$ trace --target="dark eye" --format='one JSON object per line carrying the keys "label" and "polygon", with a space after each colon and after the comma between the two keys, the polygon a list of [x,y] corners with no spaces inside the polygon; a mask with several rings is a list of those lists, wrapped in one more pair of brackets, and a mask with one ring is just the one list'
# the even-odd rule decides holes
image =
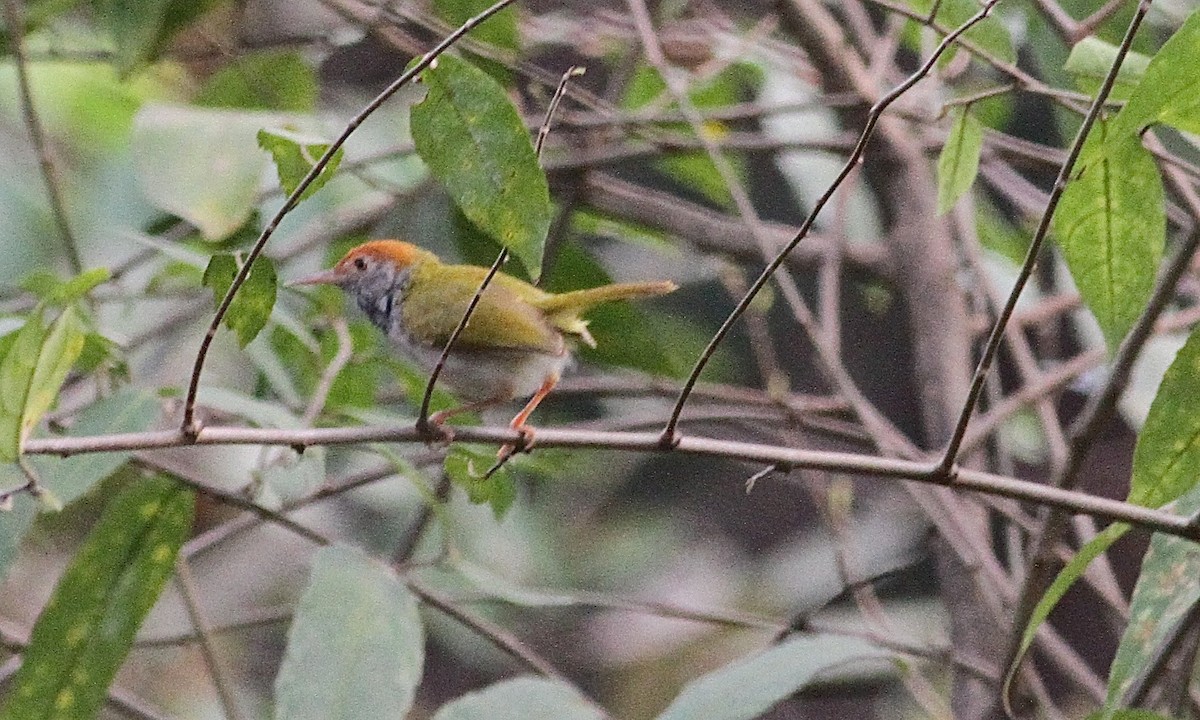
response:
{"label": "dark eye", "polygon": [[367,266],[367,262],[365,258],[361,257],[356,257],[353,262],[354,267],[358,270],[365,270]]}

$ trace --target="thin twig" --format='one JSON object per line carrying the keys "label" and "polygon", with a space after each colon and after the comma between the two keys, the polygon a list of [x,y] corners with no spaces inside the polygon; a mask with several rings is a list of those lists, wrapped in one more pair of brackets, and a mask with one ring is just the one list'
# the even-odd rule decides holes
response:
{"label": "thin twig", "polygon": [[1132,43],[1133,37],[1149,8],[1150,0],[1142,0],[1131,22],[1114,61],[1088,111],[1076,135],[1066,159],[1061,167],[1015,283],[986,343],[957,423],[942,457],[941,467],[946,471],[956,462],[967,427],[978,402],[983,386],[1018,300],[1032,273],[1043,243],[1049,231],[1051,220],[1080,155],[1085,141],[1100,113],[1117,77],[1117,73]]}
{"label": "thin twig", "polygon": [[185,400],[181,430],[189,436],[195,436],[199,429],[195,416],[195,408],[200,378],[209,349],[236,293],[244,283],[253,264],[282,220],[299,202],[300,196],[316,179],[355,130],[388,99],[425,69],[440,55],[472,29],[496,13],[515,2],[515,0],[499,0],[486,10],[470,19],[430,50],[370,102],[351,120],[298,184],[266,226],[247,255],[245,262],[235,277],[217,310],[202,341],[193,367]]}
{"label": "thin twig", "polygon": [[795,235],[767,266],[752,284],[749,290],[716,332],[697,360],[681,391],[671,415],[662,433],[663,443],[669,444],[675,441],[679,417],[700,375],[722,341],[789,254],[807,235],[820,212],[834,195],[839,187],[861,160],[869,140],[883,112],[897,99],[928,74],[942,54],[965,32],[988,16],[997,0],[991,0],[960,27],[945,36],[927,60],[914,73],[875,103],[868,112],[865,125],[853,150],[834,180],[817,200]]}
{"label": "thin twig", "polygon": [[73,272],[77,274],[83,272],[84,267],[69,221],[50,147],[35,106],[28,75],[28,65],[24,45],[24,19],[20,0],[4,0],[4,11],[10,47],[15,59],[15,65],[23,117],[38,161],[53,217]]}
{"label": "thin twig", "polygon": [[228,678],[220,663],[204,612],[198,602],[195,583],[185,558],[179,558],[176,564],[176,583],[180,590],[189,618],[198,638],[200,649],[219,697],[225,717],[231,720],[239,720],[242,716]]}
{"label": "thin twig", "polygon": [[302,426],[311,426],[324,407],[334,383],[341,372],[353,356],[353,342],[346,320],[341,317],[336,317],[331,320],[331,325],[335,333],[338,343],[335,355],[323,372],[310,401],[301,419]]}

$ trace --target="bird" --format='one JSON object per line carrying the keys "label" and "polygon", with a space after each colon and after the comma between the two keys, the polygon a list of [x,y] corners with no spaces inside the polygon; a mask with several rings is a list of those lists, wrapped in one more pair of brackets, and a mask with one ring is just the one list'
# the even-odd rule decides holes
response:
{"label": "bird", "polygon": [[[533,443],[533,431],[526,422],[542,400],[554,389],[565,369],[570,365],[575,344],[597,345],[582,314],[598,305],[614,301],[646,298],[670,293],[678,287],[670,281],[607,284],[592,288],[561,293],[551,293],[500,271],[495,274],[447,356],[441,376],[464,404],[432,414],[428,421],[448,439],[451,433],[442,426],[452,416],[507,403],[520,398],[531,398],[509,424],[522,435],[521,447],[527,450]],[[333,285],[343,290],[398,351],[429,372],[434,369],[447,342],[490,269],[473,265],[444,263],[436,254],[404,240],[370,240],[349,250],[332,268],[293,280],[288,285]],[[498,451],[498,462],[503,462],[516,451],[516,445],[506,444]]]}

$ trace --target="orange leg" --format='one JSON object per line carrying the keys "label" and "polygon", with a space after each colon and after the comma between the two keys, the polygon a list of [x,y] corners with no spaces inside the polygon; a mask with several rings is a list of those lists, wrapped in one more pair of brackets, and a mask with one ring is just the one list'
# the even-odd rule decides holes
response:
{"label": "orange leg", "polygon": [[[523,437],[521,445],[522,449],[527,449],[533,444],[534,430],[526,425],[527,420],[541,402],[555,387],[559,379],[557,375],[552,375],[547,377],[541,386],[520,412],[514,417],[510,423],[511,428],[519,431]],[[517,446],[513,444],[504,444],[497,453],[498,462],[502,463],[512,456],[517,450]]]}

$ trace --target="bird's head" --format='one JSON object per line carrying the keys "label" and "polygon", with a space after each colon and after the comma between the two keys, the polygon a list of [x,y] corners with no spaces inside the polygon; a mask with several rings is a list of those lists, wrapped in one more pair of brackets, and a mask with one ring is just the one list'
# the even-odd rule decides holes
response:
{"label": "bird's head", "polygon": [[348,293],[361,298],[374,298],[404,285],[407,277],[416,263],[434,257],[431,253],[406,242],[395,240],[375,240],[358,245],[347,252],[332,268],[290,281],[289,286],[324,284],[336,285]]}

